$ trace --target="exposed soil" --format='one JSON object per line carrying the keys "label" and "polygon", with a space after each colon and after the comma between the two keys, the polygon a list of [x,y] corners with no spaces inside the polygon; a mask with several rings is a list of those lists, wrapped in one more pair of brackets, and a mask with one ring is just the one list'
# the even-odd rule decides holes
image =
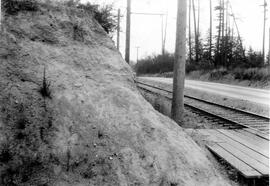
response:
{"label": "exposed soil", "polygon": [[177,185],[198,186],[196,185],[215,186],[230,185],[215,168],[201,149],[175,122],[159,113],[141,96],[135,85],[131,70],[115,47],[112,41],[101,27],[91,16],[79,10],[65,7],[40,4],[35,11],[20,11],[15,15],[6,15],[0,37],[0,179],[0,185],[47,186],[122,185],[168,186]]}

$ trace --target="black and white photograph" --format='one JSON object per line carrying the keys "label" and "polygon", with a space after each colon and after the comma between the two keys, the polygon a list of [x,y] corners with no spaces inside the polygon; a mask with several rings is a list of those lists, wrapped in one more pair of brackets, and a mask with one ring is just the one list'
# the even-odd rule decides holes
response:
{"label": "black and white photograph", "polygon": [[0,0],[0,186],[269,186],[270,78],[270,0]]}

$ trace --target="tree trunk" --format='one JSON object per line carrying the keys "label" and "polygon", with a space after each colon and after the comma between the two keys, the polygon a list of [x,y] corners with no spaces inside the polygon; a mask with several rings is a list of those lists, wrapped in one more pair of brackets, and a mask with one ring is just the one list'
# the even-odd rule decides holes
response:
{"label": "tree trunk", "polygon": [[219,64],[220,62],[220,43],[221,31],[222,17],[221,19],[222,13],[222,8],[221,10],[222,4],[221,0],[220,0],[219,7],[220,5],[219,20],[218,30],[217,45],[216,53],[215,56],[216,54],[215,64],[216,68]]}
{"label": "tree trunk", "polygon": [[198,0],[198,11],[197,15],[198,13],[197,17],[198,15],[197,20],[197,35],[199,39],[200,29],[200,0]]}
{"label": "tree trunk", "polygon": [[196,18],[195,5],[194,0],[192,0],[193,7],[193,11],[194,23],[194,30],[195,44],[195,61],[198,62],[198,38],[197,33]]}
{"label": "tree trunk", "polygon": [[187,4],[187,0],[178,0],[177,24],[176,34],[175,55],[174,69],[173,86],[173,94],[171,114],[173,119],[180,124],[183,124],[184,106],[184,89],[185,73],[186,51],[186,24]]}

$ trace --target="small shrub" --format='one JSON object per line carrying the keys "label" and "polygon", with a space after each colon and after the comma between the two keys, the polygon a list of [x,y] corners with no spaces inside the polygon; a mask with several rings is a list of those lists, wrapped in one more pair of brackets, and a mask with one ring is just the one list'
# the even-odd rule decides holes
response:
{"label": "small shrub", "polygon": [[89,179],[90,179],[96,176],[96,174],[94,170],[93,172],[93,167],[92,166],[94,165],[89,165],[89,167],[82,173],[81,174],[84,178]]}
{"label": "small shrub", "polygon": [[73,28],[73,39],[76,41],[83,42],[84,40],[84,36],[85,32],[82,27],[78,25],[74,25]]}
{"label": "small shrub", "polygon": [[113,6],[112,4],[108,4],[102,7],[101,7],[98,5],[88,3],[86,4],[79,4],[77,7],[83,10],[92,15],[108,34],[111,33],[112,33],[116,30],[117,26],[117,17],[114,13],[113,15]]}
{"label": "small shrub", "polygon": [[223,78],[224,76],[228,74],[228,73],[227,69],[223,68],[219,68],[221,69],[214,70],[210,72],[210,79],[214,80],[218,80]]}
{"label": "small shrub", "polygon": [[9,146],[7,144],[3,144],[1,149],[0,150],[0,162],[5,163],[9,162],[12,158],[12,155],[9,149]]}
{"label": "small shrub", "polygon": [[12,15],[16,15],[18,12],[23,11],[37,11],[39,9],[38,6],[37,2],[34,0],[3,0],[3,8],[6,14]]}
{"label": "small shrub", "polygon": [[235,79],[242,80],[248,80],[261,81],[265,81],[270,80],[270,75],[267,68],[269,68],[270,67],[265,67],[263,68],[254,68],[242,69],[238,68],[233,71],[233,73],[235,77]]}
{"label": "small shrub", "polygon": [[44,67],[43,82],[42,86],[39,91],[43,98],[51,98],[49,99],[53,98],[51,96],[51,92],[50,87],[51,85],[49,81],[47,80],[46,75],[46,70]]}

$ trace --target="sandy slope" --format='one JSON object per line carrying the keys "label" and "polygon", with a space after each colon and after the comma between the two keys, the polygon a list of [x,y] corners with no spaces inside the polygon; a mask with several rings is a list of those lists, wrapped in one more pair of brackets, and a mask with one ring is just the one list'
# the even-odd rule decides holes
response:
{"label": "sandy slope", "polygon": [[[44,6],[37,12],[21,12],[16,16],[9,16],[5,23],[5,31],[1,33],[0,45],[0,164],[1,184],[30,185],[81,185],[195,185],[228,185],[213,167],[197,145],[183,131],[176,123],[156,112],[149,103],[144,100],[137,90],[133,80],[131,71],[113,45],[111,41],[97,23],[80,11],[69,9]],[[42,96],[39,91],[42,86],[44,67],[46,71],[46,82],[50,82],[51,98]]]}

